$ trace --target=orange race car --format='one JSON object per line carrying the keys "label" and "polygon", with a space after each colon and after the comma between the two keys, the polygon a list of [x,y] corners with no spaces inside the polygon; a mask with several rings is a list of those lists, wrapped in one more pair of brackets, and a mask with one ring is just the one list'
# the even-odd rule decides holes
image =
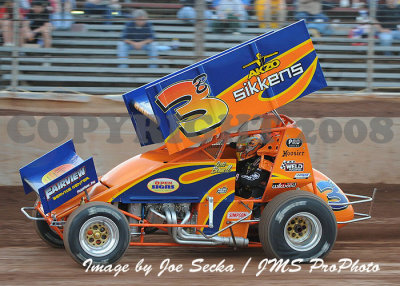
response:
{"label": "orange race car", "polygon": [[[331,180],[312,166],[305,136],[292,119],[277,113],[276,108],[327,85],[303,21],[278,31],[265,34],[124,95],[124,99],[140,142],[144,145],[165,141],[161,147],[129,159],[98,178],[91,158],[85,161],[76,154],[71,140],[24,167],[20,171],[26,194],[34,190],[39,195],[34,207],[22,207],[23,214],[34,221],[37,232],[43,240],[55,247],[65,247],[68,253],[80,264],[90,258],[97,264],[116,263],[130,246],[173,246],[188,245],[240,247],[262,247],[269,258],[300,259],[305,262],[326,256],[333,247],[338,229],[348,223],[370,218],[369,214],[355,213],[351,204],[373,201],[370,197],[346,194]],[[148,242],[147,238],[156,230],[168,232],[171,242]],[[33,215],[27,213],[31,208]]]}

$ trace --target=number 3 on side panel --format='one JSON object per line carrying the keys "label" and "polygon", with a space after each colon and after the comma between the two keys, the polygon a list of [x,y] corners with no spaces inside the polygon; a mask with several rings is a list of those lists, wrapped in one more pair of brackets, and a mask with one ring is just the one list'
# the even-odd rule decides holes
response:
{"label": "number 3 on side panel", "polygon": [[170,86],[161,91],[156,97],[156,103],[161,108],[164,113],[180,103],[185,102],[183,105],[175,109],[175,115],[180,129],[187,137],[191,137],[201,135],[218,127],[223,123],[227,116],[229,110],[227,104],[221,99],[213,97],[209,97],[210,89],[206,81],[206,74],[201,74],[191,81],[181,81]]}

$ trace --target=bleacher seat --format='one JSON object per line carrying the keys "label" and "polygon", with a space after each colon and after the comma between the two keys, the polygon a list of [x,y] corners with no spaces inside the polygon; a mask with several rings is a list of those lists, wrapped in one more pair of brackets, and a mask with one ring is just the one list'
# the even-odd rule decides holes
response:
{"label": "bleacher seat", "polygon": [[[144,51],[134,51],[130,59],[124,62],[116,58],[116,48],[124,25],[120,20],[111,25],[98,24],[91,22],[87,24],[79,24],[74,31],[53,31],[53,48],[48,49],[23,47],[19,48],[18,67],[19,90],[77,92],[95,94],[123,93],[191,64],[199,60],[195,52],[195,27],[190,25],[183,25],[183,22],[174,18],[158,18],[152,20],[158,43],[162,45],[168,45],[175,39],[179,39],[180,45],[178,50],[159,52],[159,58],[156,62],[159,67],[155,69],[148,68],[149,60]],[[368,60],[373,60],[373,88],[397,88],[400,75],[400,62],[397,58],[384,56],[383,52],[389,50],[400,54],[400,46],[386,47],[381,47],[375,42],[375,53],[373,58],[368,58],[368,45],[353,46],[352,43],[369,43],[366,39],[355,40],[347,37],[349,31],[354,25],[348,23],[344,24],[338,23],[334,35],[327,37],[317,37],[313,39],[325,75],[328,81],[329,87],[322,91],[327,93],[338,92],[351,92],[363,90],[367,87],[366,81],[368,68]],[[258,28],[257,21],[250,21],[248,27],[241,29],[240,35],[206,33],[204,45],[205,52],[203,57],[208,57],[268,31]],[[2,88],[10,88],[12,64],[12,47],[0,47],[0,67]],[[117,67],[120,63],[127,63],[131,67],[122,69]],[[170,5],[168,9],[177,9],[176,4]],[[353,10],[346,9],[347,13],[357,13]],[[330,12],[336,14],[339,10]]]}

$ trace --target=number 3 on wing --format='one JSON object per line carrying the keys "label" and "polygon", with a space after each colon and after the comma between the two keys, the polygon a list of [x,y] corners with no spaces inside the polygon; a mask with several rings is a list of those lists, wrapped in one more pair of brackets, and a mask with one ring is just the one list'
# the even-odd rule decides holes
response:
{"label": "number 3 on wing", "polygon": [[162,110],[164,113],[181,103],[184,103],[175,109],[175,115],[180,129],[187,137],[191,137],[203,134],[220,126],[226,118],[229,110],[227,104],[219,98],[212,97],[208,97],[210,90],[208,85],[206,82],[206,74],[201,74],[191,81],[181,81],[170,86],[161,91],[156,97],[156,103]]}

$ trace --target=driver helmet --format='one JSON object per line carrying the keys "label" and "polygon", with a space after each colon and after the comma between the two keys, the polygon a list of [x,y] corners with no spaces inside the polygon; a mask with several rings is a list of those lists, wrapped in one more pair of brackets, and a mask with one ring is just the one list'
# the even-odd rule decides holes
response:
{"label": "driver helmet", "polygon": [[258,150],[265,144],[264,141],[264,137],[260,134],[255,134],[250,136],[246,135],[240,136],[237,142],[236,152],[237,160],[240,161],[246,160],[255,156],[256,156]]}

